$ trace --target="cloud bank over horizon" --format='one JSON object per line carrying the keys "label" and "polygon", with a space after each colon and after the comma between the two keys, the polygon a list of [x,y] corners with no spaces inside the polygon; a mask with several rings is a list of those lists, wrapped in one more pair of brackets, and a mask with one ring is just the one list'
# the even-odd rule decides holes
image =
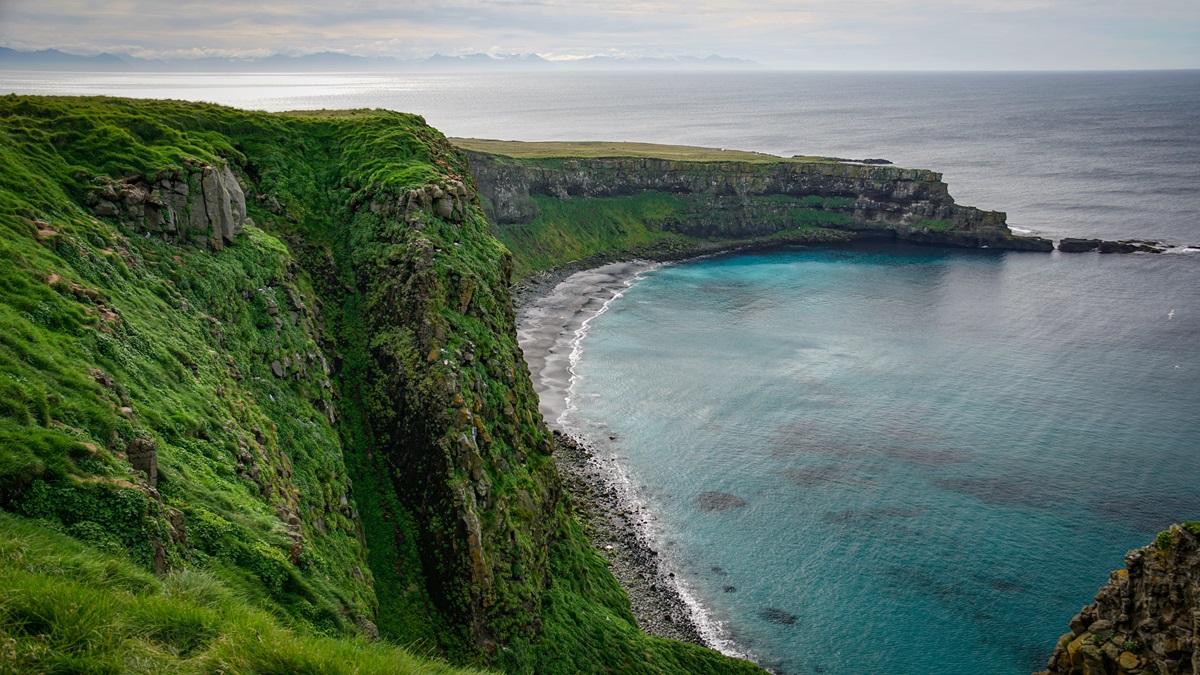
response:
{"label": "cloud bank over horizon", "polygon": [[77,54],[120,53],[144,58],[257,57],[333,52],[364,56],[422,58],[437,54],[536,54],[550,61],[597,57],[723,56],[750,59],[774,68],[824,69],[1009,70],[1200,68],[1200,4],[1192,0],[1146,0],[1139,3],[1111,0],[750,0],[454,0],[432,4],[401,0],[344,0],[336,6],[313,0],[260,0],[227,4],[180,0],[1,0],[0,5],[0,45],[22,50],[55,49]]}

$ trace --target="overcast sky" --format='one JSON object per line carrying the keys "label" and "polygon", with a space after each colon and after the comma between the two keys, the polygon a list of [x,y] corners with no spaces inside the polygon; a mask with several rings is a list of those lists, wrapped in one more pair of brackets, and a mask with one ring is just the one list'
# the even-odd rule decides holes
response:
{"label": "overcast sky", "polygon": [[150,57],[292,54],[326,51],[406,57],[476,53],[536,53],[548,58],[572,58],[598,54],[644,56],[713,54],[750,59],[775,68],[828,69],[1073,69],[1200,68],[1200,0],[451,0],[445,3],[410,0],[244,0],[237,2],[182,0],[0,0],[0,45],[22,50],[52,48],[75,53],[117,52]]}

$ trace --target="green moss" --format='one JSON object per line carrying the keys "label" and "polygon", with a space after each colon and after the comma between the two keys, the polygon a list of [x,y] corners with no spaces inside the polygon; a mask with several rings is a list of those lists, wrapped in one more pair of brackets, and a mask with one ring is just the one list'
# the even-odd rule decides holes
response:
{"label": "green moss", "polygon": [[8,514],[0,513],[0,673],[66,672],[285,673],[471,673],[423,659],[390,645],[320,635],[286,623],[253,605],[216,576],[187,568],[158,578],[119,555],[112,555]]}
{"label": "green moss", "polygon": [[[108,626],[105,637],[63,637],[63,668],[117,669],[146,650],[238,672],[337,672],[359,663],[368,672],[395,650],[368,648],[351,639],[376,625],[383,638],[467,664],[492,663],[540,672],[617,669],[686,672],[749,668],[709,651],[646,637],[635,629],[623,594],[581,533],[564,501],[515,336],[507,285],[514,263],[474,206],[446,221],[425,208],[411,224],[402,219],[401,202],[409,189],[470,182],[464,157],[418,117],[380,110],[273,115],[191,103],[0,96],[0,319],[0,508],[115,556],[140,574],[192,575],[184,596],[237,597],[236,631],[210,609],[109,597],[104,582],[85,588],[44,580],[49,598],[75,594],[95,601],[97,615],[55,618],[51,623]],[[220,252],[164,242],[90,215],[82,205],[102,180],[175,175],[193,163],[226,161],[246,180],[253,226]],[[579,204],[544,204],[545,225],[517,247],[546,261],[617,245],[633,246],[678,240],[667,228],[682,206],[668,195],[644,195],[601,214]],[[125,458],[130,449],[156,447],[159,483],[152,491]],[[553,234],[567,233],[569,218],[592,218],[568,247],[554,248]],[[122,632],[137,616],[146,634]],[[52,544],[30,538],[30,550]]]}
{"label": "green moss", "polygon": [[921,230],[948,231],[956,229],[953,222],[946,220],[922,220],[912,225],[913,229]]}
{"label": "green moss", "polygon": [[1155,543],[1159,551],[1166,551],[1170,549],[1173,543],[1173,535],[1170,530],[1165,530],[1156,535]]}

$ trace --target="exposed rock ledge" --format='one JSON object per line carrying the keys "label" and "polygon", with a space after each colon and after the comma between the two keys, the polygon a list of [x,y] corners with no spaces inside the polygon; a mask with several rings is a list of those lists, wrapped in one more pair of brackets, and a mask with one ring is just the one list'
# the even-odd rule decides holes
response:
{"label": "exposed rock ledge", "polygon": [[227,161],[218,167],[194,160],[182,171],[161,173],[153,177],[139,176],[115,180],[105,177],[96,178],[97,188],[88,194],[87,202],[94,214],[100,217],[114,217],[131,230],[157,234],[171,242],[190,242],[198,246],[220,250],[242,232],[247,221],[245,193]]}
{"label": "exposed rock ledge", "polygon": [[1004,213],[955,204],[939,172],[836,162],[803,162],[781,159],[777,162],[688,161],[639,157],[566,157],[537,159],[517,158],[469,150],[467,154],[490,220],[499,224],[532,222],[538,213],[534,195],[561,199],[618,197],[652,191],[674,194],[687,204],[685,215],[662,222],[663,229],[696,238],[736,238],[769,236],[792,227],[787,217],[808,199],[825,200],[818,209],[843,218],[825,226],[852,231],[862,236],[886,236],[922,243],[1044,251],[1054,250],[1053,242],[1042,238],[1014,236],[1008,227]]}
{"label": "exposed rock ledge", "polygon": [[1200,672],[1200,537],[1200,523],[1191,522],[1183,526],[1175,525],[1158,536],[1155,543],[1125,555],[1126,568],[1111,572],[1109,583],[1096,594],[1094,604],[1086,606],[1070,622],[1071,631],[1060,638],[1046,669],[1037,675],[1193,675]]}

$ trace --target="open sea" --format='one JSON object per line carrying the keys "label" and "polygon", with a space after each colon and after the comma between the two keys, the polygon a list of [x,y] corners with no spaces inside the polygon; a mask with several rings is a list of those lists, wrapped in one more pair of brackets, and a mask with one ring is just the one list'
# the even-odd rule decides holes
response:
{"label": "open sea", "polygon": [[[562,422],[619,462],[677,576],[731,651],[748,654],[779,673],[1024,675],[1043,666],[1058,636],[1131,548],[1143,546],[1170,523],[1200,517],[1200,254],[1046,254],[880,245],[721,256],[654,269],[590,322],[577,344],[571,405]],[[885,158],[903,166],[941,171],[959,203],[1008,212],[1012,227],[1049,237],[1141,238],[1200,246],[1200,71],[1087,73],[721,73],[342,75],[115,75],[0,72],[0,92],[188,98],[262,109],[381,107],[419,113],[447,135],[526,140],[620,140],[702,145],[775,153]]]}

